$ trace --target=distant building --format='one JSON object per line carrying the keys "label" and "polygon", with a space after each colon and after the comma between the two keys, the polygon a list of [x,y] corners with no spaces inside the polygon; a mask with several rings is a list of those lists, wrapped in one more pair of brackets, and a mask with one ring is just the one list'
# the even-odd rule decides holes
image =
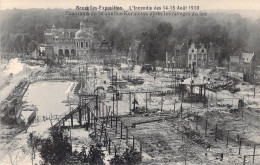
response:
{"label": "distant building", "polygon": [[230,56],[229,67],[229,71],[233,72],[240,71],[241,71],[240,64],[240,56],[238,55],[232,55],[234,56]]}
{"label": "distant building", "polygon": [[180,68],[186,68],[187,66],[188,56],[187,58],[188,54],[188,51],[189,47],[187,43],[185,42],[181,44],[176,44],[175,47],[175,53],[174,60],[173,62],[175,63],[175,67]]}
{"label": "distant building", "polygon": [[45,52],[46,58],[53,59],[55,58],[54,54],[54,50],[52,45],[46,45],[45,48]]}
{"label": "distant building", "polygon": [[143,46],[141,42],[137,40],[134,40],[129,48],[128,54],[128,58],[132,59],[133,62],[140,64],[140,63],[144,63],[145,61],[145,51],[143,50]]}
{"label": "distant building", "polygon": [[253,62],[254,52],[250,53],[242,53],[242,55],[240,64],[243,68],[244,69],[244,73],[250,72],[251,74],[252,70],[253,65],[252,67]]}
{"label": "distant building", "polygon": [[213,67],[218,66],[218,61],[221,55],[222,50],[221,47],[210,42],[210,44],[208,48],[207,55],[207,63],[208,61],[207,66],[209,67]]}
{"label": "distant building", "polygon": [[86,58],[90,58],[94,56],[103,56],[109,54],[111,54],[111,50],[108,44],[108,43],[103,36],[95,31],[94,32],[94,27],[92,24],[88,23],[85,20],[80,22],[80,29],[63,29],[65,28],[56,29],[54,25],[53,25],[51,29],[46,29],[44,32],[45,40],[47,45],[53,46],[53,52],[55,55],[74,58],[79,58],[77,57]]}
{"label": "distant building", "polygon": [[197,52],[197,66],[200,68],[205,68],[207,65],[207,49],[206,49],[204,44],[200,44],[198,47]]}
{"label": "distant building", "polygon": [[197,55],[198,51],[197,48],[196,48],[194,43],[193,42],[190,46],[190,48],[188,50],[188,56],[187,67],[190,68],[197,68]]}
{"label": "distant building", "polygon": [[234,55],[230,56],[229,69],[229,71],[236,72],[250,73],[252,72],[253,62],[254,52],[252,53],[243,53],[236,55]]}
{"label": "distant building", "polygon": [[196,45],[195,43],[191,43],[191,45],[188,45],[187,43],[184,43],[180,44],[176,44],[175,47],[175,54],[173,58],[172,56],[172,62],[173,62],[175,67],[180,68],[206,68],[207,66],[208,55],[208,51],[205,45],[203,44]]}
{"label": "distant building", "polygon": [[176,64],[175,57],[173,53],[166,52],[166,68],[172,68],[176,66]]}
{"label": "distant building", "polygon": [[255,69],[255,80],[258,82],[260,82],[260,66],[256,66]]}
{"label": "distant building", "polygon": [[207,49],[206,49],[204,44],[201,44],[197,46],[193,43],[192,43],[189,48],[188,51],[188,58],[187,67],[190,68],[195,68],[193,69],[200,68],[205,68],[207,65]]}

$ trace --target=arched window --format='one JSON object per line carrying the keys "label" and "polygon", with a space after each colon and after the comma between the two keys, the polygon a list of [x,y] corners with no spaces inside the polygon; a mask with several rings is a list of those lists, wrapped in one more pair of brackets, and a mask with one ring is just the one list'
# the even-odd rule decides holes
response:
{"label": "arched window", "polygon": [[90,47],[89,46],[88,42],[86,42],[86,48]]}
{"label": "arched window", "polygon": [[81,48],[85,47],[84,46],[82,41],[81,44]]}
{"label": "arched window", "polygon": [[76,44],[77,49],[79,46],[78,41]]}

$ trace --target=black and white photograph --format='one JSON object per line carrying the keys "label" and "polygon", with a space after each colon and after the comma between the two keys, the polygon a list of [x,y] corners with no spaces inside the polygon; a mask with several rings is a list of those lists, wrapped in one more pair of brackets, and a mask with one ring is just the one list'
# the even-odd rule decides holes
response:
{"label": "black and white photograph", "polygon": [[0,0],[0,165],[260,165],[260,1],[256,0],[36,0]]}

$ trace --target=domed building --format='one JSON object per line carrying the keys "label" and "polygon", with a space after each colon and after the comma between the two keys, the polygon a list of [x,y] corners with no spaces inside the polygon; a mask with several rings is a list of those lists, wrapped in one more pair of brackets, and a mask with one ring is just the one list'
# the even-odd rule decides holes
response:
{"label": "domed building", "polygon": [[108,43],[105,39],[104,36],[98,33],[94,29],[94,25],[89,23],[85,18],[84,20],[80,22],[80,29],[68,29],[60,28],[58,29],[53,25],[51,29],[46,29],[44,32],[46,45],[54,47],[53,48],[53,52],[54,52],[53,56],[69,58],[76,59],[88,59],[94,57],[101,57],[106,55],[110,55],[112,51],[111,50]]}
{"label": "domed building", "polygon": [[91,25],[87,25],[86,23],[82,22],[80,22],[80,30],[77,31],[75,35],[76,54],[78,56],[90,57],[90,53],[92,46],[92,41],[94,37],[93,34],[93,26]]}

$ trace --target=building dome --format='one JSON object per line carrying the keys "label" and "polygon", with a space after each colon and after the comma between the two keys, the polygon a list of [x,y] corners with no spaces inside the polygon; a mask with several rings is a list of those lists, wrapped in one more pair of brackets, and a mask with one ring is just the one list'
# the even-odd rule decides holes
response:
{"label": "building dome", "polygon": [[89,36],[89,34],[84,30],[81,29],[79,30],[75,33],[75,38],[85,38]]}

